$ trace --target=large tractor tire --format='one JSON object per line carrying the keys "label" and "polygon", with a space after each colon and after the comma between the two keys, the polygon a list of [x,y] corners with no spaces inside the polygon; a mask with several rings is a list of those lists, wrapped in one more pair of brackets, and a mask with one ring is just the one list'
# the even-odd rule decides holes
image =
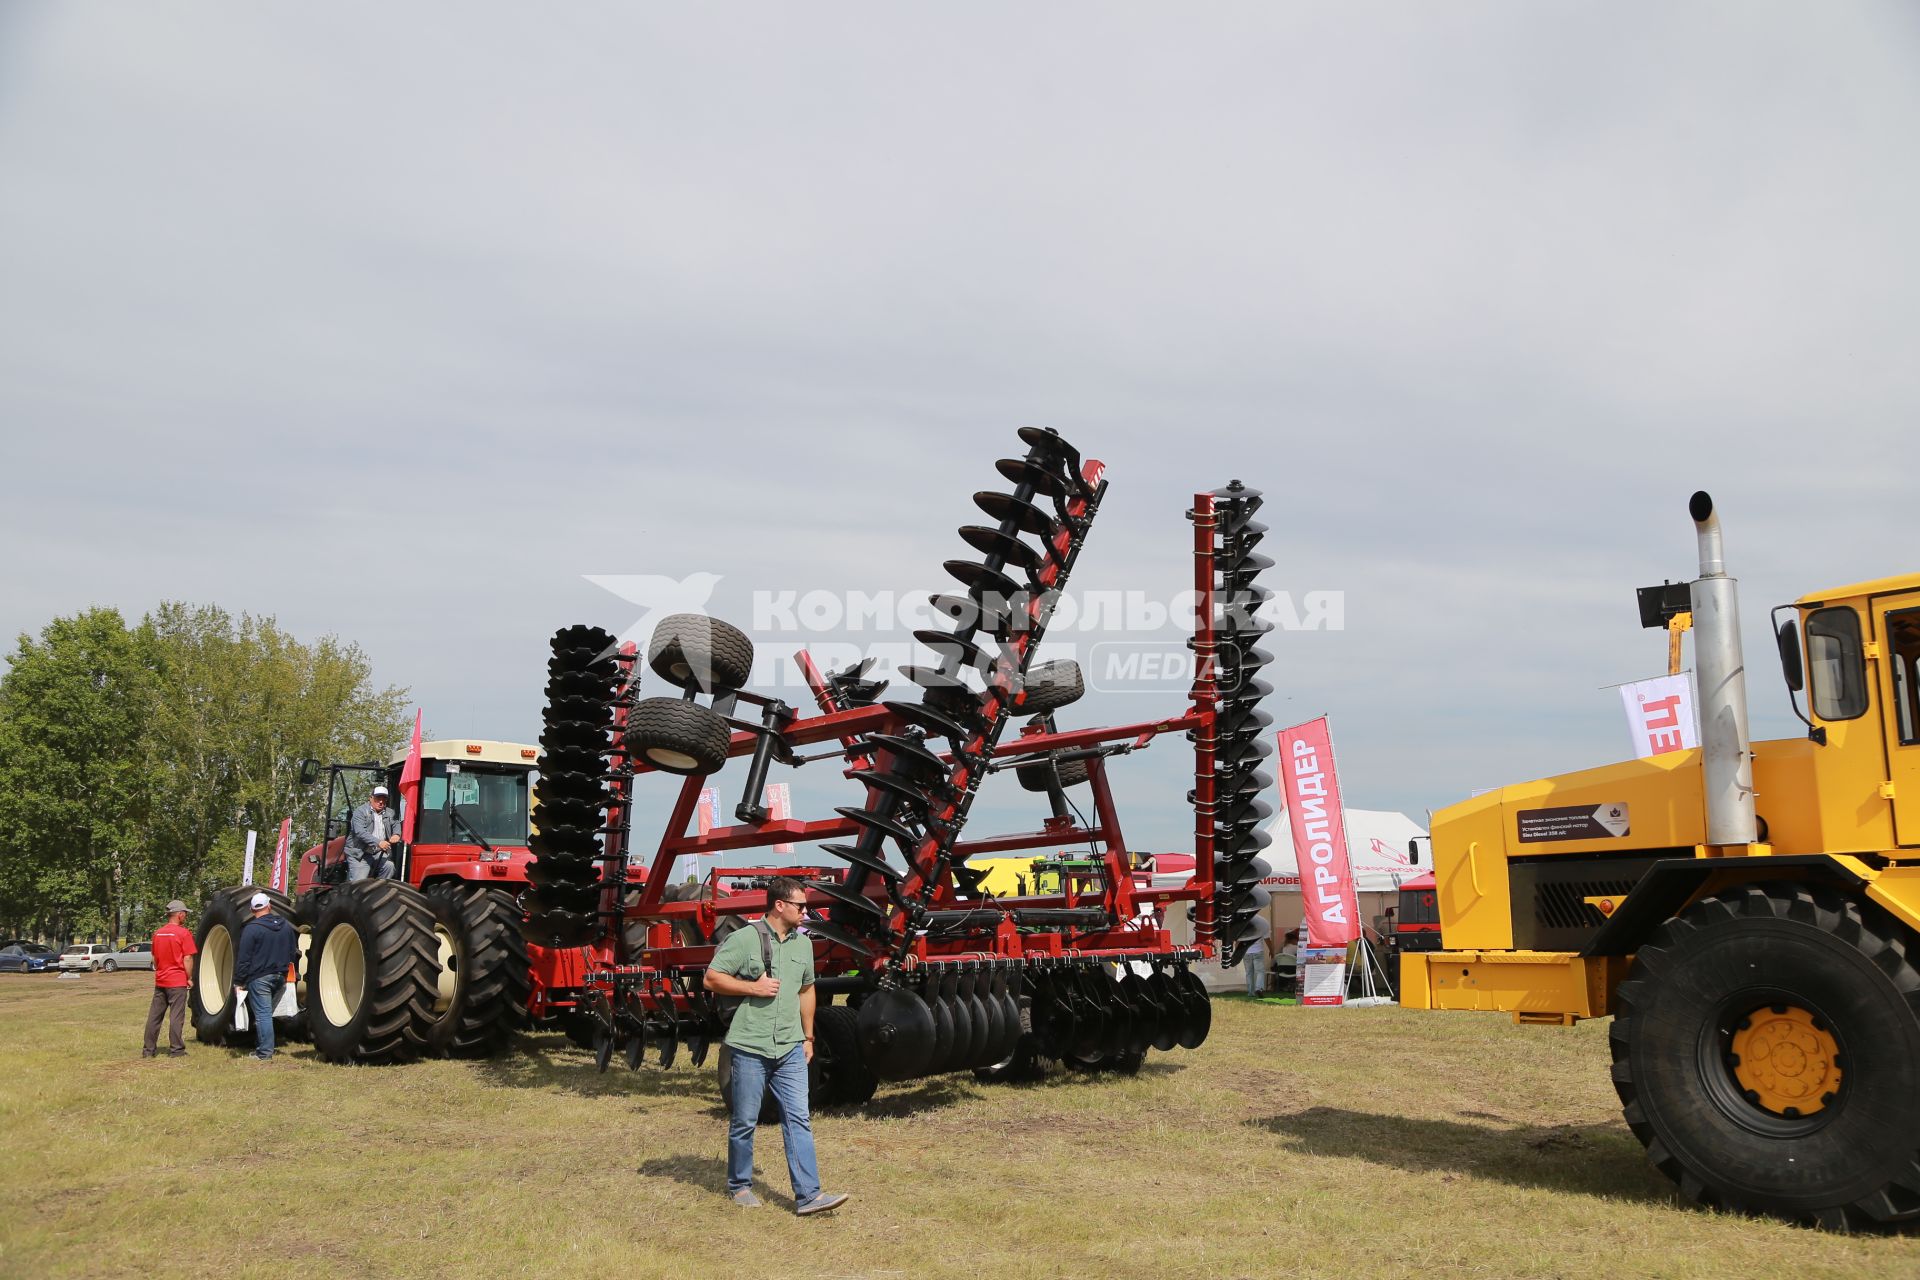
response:
{"label": "large tractor tire", "polygon": [[1653,1162],[1692,1201],[1737,1212],[1768,1214],[1842,1230],[1920,1218],[1920,975],[1909,956],[1916,940],[1888,917],[1818,886],[1780,883],[1739,888],[1703,900],[1661,926],[1639,951],[1618,996],[1611,1041],[1614,1079],[1627,1122]]}
{"label": "large tractor tire", "polygon": [[425,896],[434,916],[435,994],[426,1035],[428,1052],[457,1057],[491,1057],[506,1049],[525,1023],[531,982],[527,947],[520,930],[521,913],[512,896],[501,890],[452,881],[431,886]]}
{"label": "large tractor tire", "polygon": [[815,1055],[809,1070],[809,1097],[812,1106],[857,1105],[870,1101],[877,1088],[878,1079],[864,1061],[856,1013],[846,1006],[828,1005],[817,1008],[815,1019]]}
{"label": "large tractor tire", "polygon": [[409,1061],[425,1050],[437,992],[435,915],[426,895],[406,885],[383,879],[368,879],[336,888],[325,895],[313,926],[314,939],[310,955],[308,1012],[314,1046],[330,1061],[377,1064]]}
{"label": "large tractor tire", "polygon": [[245,885],[227,887],[216,891],[205,906],[195,937],[198,954],[189,991],[189,1012],[196,1037],[202,1043],[218,1045],[252,1043],[253,1032],[237,1033],[232,1030],[235,1010],[234,975],[241,931],[252,913],[249,903],[255,892],[265,892],[274,912],[299,927],[301,921],[291,899],[276,891]]}

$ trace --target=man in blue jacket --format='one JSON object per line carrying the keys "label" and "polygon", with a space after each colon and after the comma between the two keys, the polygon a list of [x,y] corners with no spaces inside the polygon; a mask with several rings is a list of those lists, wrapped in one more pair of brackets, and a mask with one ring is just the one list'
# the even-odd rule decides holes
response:
{"label": "man in blue jacket", "polygon": [[236,999],[245,998],[256,1035],[255,1057],[263,1062],[271,1059],[274,1053],[273,1009],[285,987],[287,972],[297,953],[297,935],[290,923],[271,911],[270,901],[264,893],[254,893],[250,903],[253,915],[241,932],[234,974]]}

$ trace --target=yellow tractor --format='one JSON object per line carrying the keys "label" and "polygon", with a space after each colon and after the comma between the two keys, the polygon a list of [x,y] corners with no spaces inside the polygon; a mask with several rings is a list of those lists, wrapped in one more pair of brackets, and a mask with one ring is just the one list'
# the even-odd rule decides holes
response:
{"label": "yellow tractor", "polygon": [[1808,595],[1773,612],[1782,669],[1804,738],[1750,743],[1736,585],[1723,564],[1722,529],[1709,495],[1691,500],[1701,562],[1697,581],[1641,592],[1648,625],[1686,610],[1692,614],[1700,746],[1498,789],[1435,814],[1431,836],[1443,949],[1403,956],[1401,1003],[1412,1008],[1509,1011],[1517,1022],[1566,1024],[1611,1014],[1612,1075],[1628,1124],[1657,1166],[1697,1203],[1848,1228],[1920,1219],[1920,574],[1865,582]]}

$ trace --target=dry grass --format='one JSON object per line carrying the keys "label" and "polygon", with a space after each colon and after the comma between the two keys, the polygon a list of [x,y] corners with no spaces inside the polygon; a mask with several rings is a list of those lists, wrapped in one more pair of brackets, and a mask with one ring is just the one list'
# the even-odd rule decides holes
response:
{"label": "dry grass", "polygon": [[994,1088],[959,1076],[886,1089],[867,1112],[816,1118],[825,1182],[856,1197],[838,1216],[802,1222],[792,1218],[776,1131],[761,1131],[762,1211],[738,1211],[722,1200],[724,1136],[709,1069],[595,1073],[586,1055],[547,1035],[502,1061],[346,1069],[323,1065],[302,1045],[266,1066],[196,1044],[185,1062],[137,1058],[148,976],[0,977],[0,1276],[260,1275],[701,1277],[710,1275],[1091,1277],[1702,1276],[1906,1276],[1920,1273],[1920,1241],[1898,1237],[1843,1238],[1680,1207],[1620,1121],[1606,1074],[1605,1026],[1517,1030],[1498,1017],[1299,1009],[1229,999],[1218,1004],[1213,1038],[1200,1051],[1153,1055],[1139,1078]]}

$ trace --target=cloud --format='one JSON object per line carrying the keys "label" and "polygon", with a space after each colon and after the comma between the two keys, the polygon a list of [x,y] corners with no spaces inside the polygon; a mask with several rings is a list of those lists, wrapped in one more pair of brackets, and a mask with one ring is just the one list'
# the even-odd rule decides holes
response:
{"label": "cloud", "polygon": [[[1662,639],[1634,627],[1632,588],[1692,571],[1686,494],[1708,486],[1723,506],[1756,669],[1765,662],[1764,606],[1824,585],[1907,568],[1916,521],[1902,466],[1920,400],[1911,227],[1920,221],[1920,176],[1906,160],[1920,99],[1904,60],[1914,20],[1902,7],[1477,5],[975,6],[935,13],[880,5],[683,12],[581,4],[550,12],[475,5],[11,10],[0,50],[0,535],[8,543],[0,626],[18,631],[98,600],[136,613],[166,596],[215,601],[357,640],[443,731],[526,739],[536,731],[545,635],[575,620],[622,628],[625,607],[581,575],[722,575],[717,611],[745,610],[755,588],[898,590],[932,584],[1018,425],[1050,424],[1111,465],[1113,485],[1075,587],[1173,592],[1186,581],[1188,500],[1236,475],[1267,490],[1280,584],[1347,592],[1348,631],[1278,638],[1281,715],[1331,710],[1353,800],[1419,812],[1476,786],[1614,758],[1625,748],[1605,685],[1661,668]],[[1177,845],[1188,826],[1175,742],[1116,765],[1139,783],[1128,835],[1141,847]],[[1791,733],[1775,689],[1755,674],[1756,723]],[[813,770],[795,800],[844,803],[846,783]],[[1028,811],[990,801],[979,822],[1030,823]],[[1130,717],[1123,700],[1093,698],[1076,715]]]}

